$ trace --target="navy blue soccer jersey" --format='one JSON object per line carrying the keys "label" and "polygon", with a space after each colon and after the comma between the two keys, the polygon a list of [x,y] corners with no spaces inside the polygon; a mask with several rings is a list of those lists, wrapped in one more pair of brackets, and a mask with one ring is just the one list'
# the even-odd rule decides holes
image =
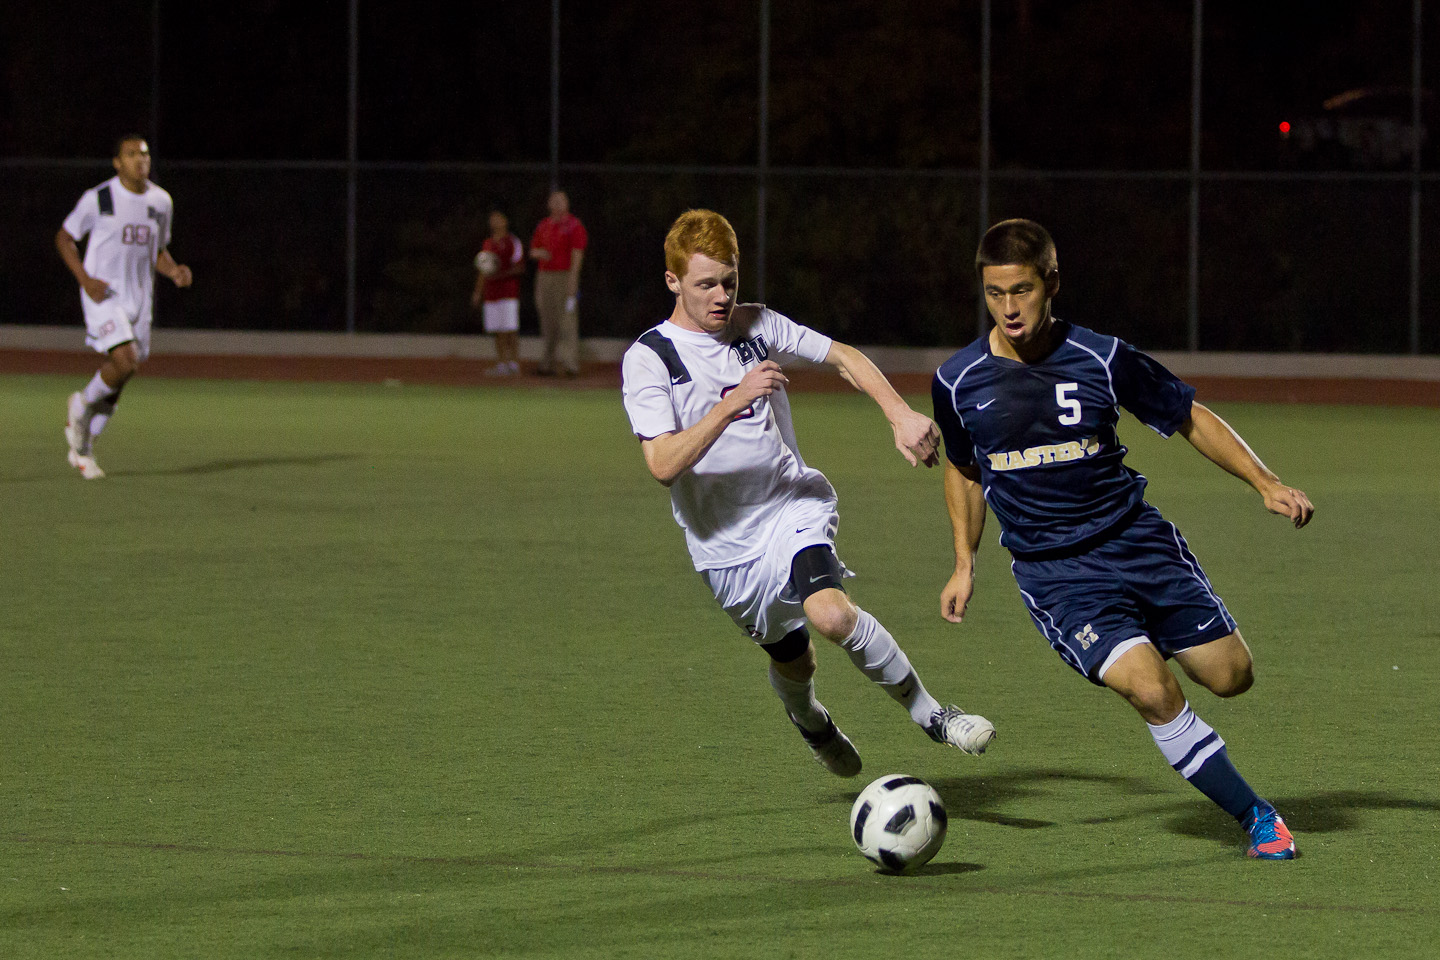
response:
{"label": "navy blue soccer jersey", "polygon": [[1141,503],[1147,480],[1122,462],[1127,451],[1116,431],[1121,406],[1162,436],[1171,436],[1189,417],[1195,391],[1153,359],[1121,340],[1056,320],[1060,343],[1044,361],[1029,364],[993,355],[986,335],[956,353],[939,368],[931,385],[936,421],[943,435],[948,458],[957,466],[979,465],[985,500],[1002,527],[1001,544],[1020,556],[1064,549],[1088,542],[1127,517]]}

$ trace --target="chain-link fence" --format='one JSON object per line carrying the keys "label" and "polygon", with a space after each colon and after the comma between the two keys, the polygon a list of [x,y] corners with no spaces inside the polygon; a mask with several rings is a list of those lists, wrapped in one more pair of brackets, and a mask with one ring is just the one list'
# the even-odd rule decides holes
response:
{"label": "chain-link fence", "polygon": [[[196,269],[196,285],[182,294],[160,283],[160,322],[216,329],[472,332],[478,327],[467,300],[487,211],[507,210],[522,240],[542,215],[553,179],[568,192],[591,237],[582,280],[582,330],[587,334],[628,337],[669,311],[659,245],[673,216],[687,207],[707,206],[727,213],[742,237],[742,290],[849,342],[940,346],[968,342],[980,325],[972,261],[982,223],[1029,215],[1045,223],[1056,237],[1064,279],[1057,314],[1120,334],[1148,348],[1382,353],[1440,352],[1440,290],[1428,266],[1440,251],[1440,173],[1424,123],[1429,97],[1421,84],[1425,32],[1419,0],[1375,6],[1383,55],[1356,38],[1355,59],[1385,64],[1334,69],[1334,81],[1292,82],[1310,90],[1389,80],[1392,102],[1371,107],[1315,101],[1276,120],[1245,105],[1243,65],[1262,44],[1240,4],[1017,2],[992,11],[988,0],[771,7],[769,0],[724,4],[729,45],[709,56],[703,42],[684,48],[702,15],[634,1],[602,12],[572,2],[473,12],[452,31],[423,20],[412,28],[398,8],[355,0],[280,29],[263,18],[293,17],[277,4],[244,4],[234,23],[156,0],[114,30],[71,38],[80,50],[113,48],[117,42],[137,55],[110,79],[72,49],[52,63],[45,45],[73,24],[57,9],[7,13],[0,51],[10,61],[4,169],[11,199],[0,206],[0,323],[75,323],[77,294],[50,241],[78,194],[111,173],[98,148],[131,127],[152,136],[155,174],[176,199],[175,254]],[[680,51],[653,46],[656,33],[621,29],[649,17],[677,16]],[[197,69],[193,47],[220,44],[216,36],[245,29],[211,74]],[[225,83],[253,82],[228,122]],[[1096,28],[1088,41],[1066,17],[1132,21]],[[868,64],[865,82],[834,75],[838,63]],[[57,71],[78,72],[70,87],[54,91],[42,81]],[[831,37],[824,13],[845,14],[849,34]],[[1074,61],[1065,69],[1046,68],[1060,50]],[[527,290],[522,323],[535,328]]]}

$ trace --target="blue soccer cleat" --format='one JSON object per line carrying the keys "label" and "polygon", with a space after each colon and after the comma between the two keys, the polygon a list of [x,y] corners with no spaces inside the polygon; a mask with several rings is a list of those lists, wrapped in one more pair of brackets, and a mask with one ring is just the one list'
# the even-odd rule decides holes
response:
{"label": "blue soccer cleat", "polygon": [[1253,806],[1242,824],[1250,835],[1251,842],[1247,852],[1248,857],[1270,860],[1292,860],[1296,855],[1294,840],[1283,819],[1269,803],[1263,801]]}

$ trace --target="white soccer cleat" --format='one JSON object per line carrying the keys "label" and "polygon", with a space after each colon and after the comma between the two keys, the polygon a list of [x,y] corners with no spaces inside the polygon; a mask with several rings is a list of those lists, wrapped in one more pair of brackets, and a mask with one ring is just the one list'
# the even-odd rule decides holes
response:
{"label": "white soccer cleat", "polygon": [[857,750],[826,712],[826,728],[818,732],[807,731],[791,716],[791,720],[811,750],[814,759],[834,775],[842,777],[854,777],[861,771],[862,762]]}
{"label": "white soccer cleat", "polygon": [[967,754],[978,756],[984,753],[989,744],[996,736],[995,726],[983,716],[968,714],[953,704],[936,711],[925,731],[936,742],[952,746]]}
{"label": "white soccer cleat", "polygon": [[90,443],[89,428],[90,412],[80,392],[75,392],[69,396],[67,404],[67,420],[65,428],[65,437],[72,455],[87,455]]}
{"label": "white soccer cleat", "polygon": [[100,479],[105,478],[105,473],[98,465],[93,456],[80,454],[71,449],[68,455],[68,460],[71,466],[79,470],[82,477],[87,480]]}

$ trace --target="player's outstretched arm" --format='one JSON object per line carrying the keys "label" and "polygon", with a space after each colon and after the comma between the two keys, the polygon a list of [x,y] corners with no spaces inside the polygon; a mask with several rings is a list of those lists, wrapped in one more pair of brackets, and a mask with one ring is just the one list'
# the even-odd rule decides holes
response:
{"label": "player's outstretched arm", "polygon": [[946,506],[951,521],[956,558],[956,569],[941,592],[941,614],[948,622],[961,623],[967,606],[973,593],[974,559],[977,554],[984,525],[986,509],[978,468],[974,466],[959,468],[947,460],[944,472],[944,486]]}
{"label": "player's outstretched arm", "polygon": [[156,260],[156,270],[171,280],[177,287],[182,288],[190,286],[193,281],[193,275],[191,269],[187,266],[178,264],[167,249],[161,251]]}
{"label": "player's outstretched arm", "polygon": [[657,481],[669,487],[685,472],[699,462],[732,422],[758,399],[772,394],[788,382],[779,364],[767,360],[752,368],[735,388],[728,393],[697,423],[686,429],[641,440],[642,451],[648,468]]}
{"label": "player's outstretched arm", "polygon": [[1313,516],[1314,507],[1303,491],[1285,485],[1276,474],[1267,468],[1239,435],[1222,419],[1198,402],[1192,404],[1191,415],[1180,427],[1178,432],[1202,454],[1231,474],[1243,480],[1261,494],[1266,510],[1290,518],[1297,529],[1306,525]]}
{"label": "player's outstretched arm", "polygon": [[930,418],[910,408],[872,361],[856,348],[836,341],[832,343],[826,358],[827,363],[837,368],[842,377],[872,398],[879,405],[892,426],[896,447],[913,467],[923,463],[928,468],[939,462],[940,430]]}

